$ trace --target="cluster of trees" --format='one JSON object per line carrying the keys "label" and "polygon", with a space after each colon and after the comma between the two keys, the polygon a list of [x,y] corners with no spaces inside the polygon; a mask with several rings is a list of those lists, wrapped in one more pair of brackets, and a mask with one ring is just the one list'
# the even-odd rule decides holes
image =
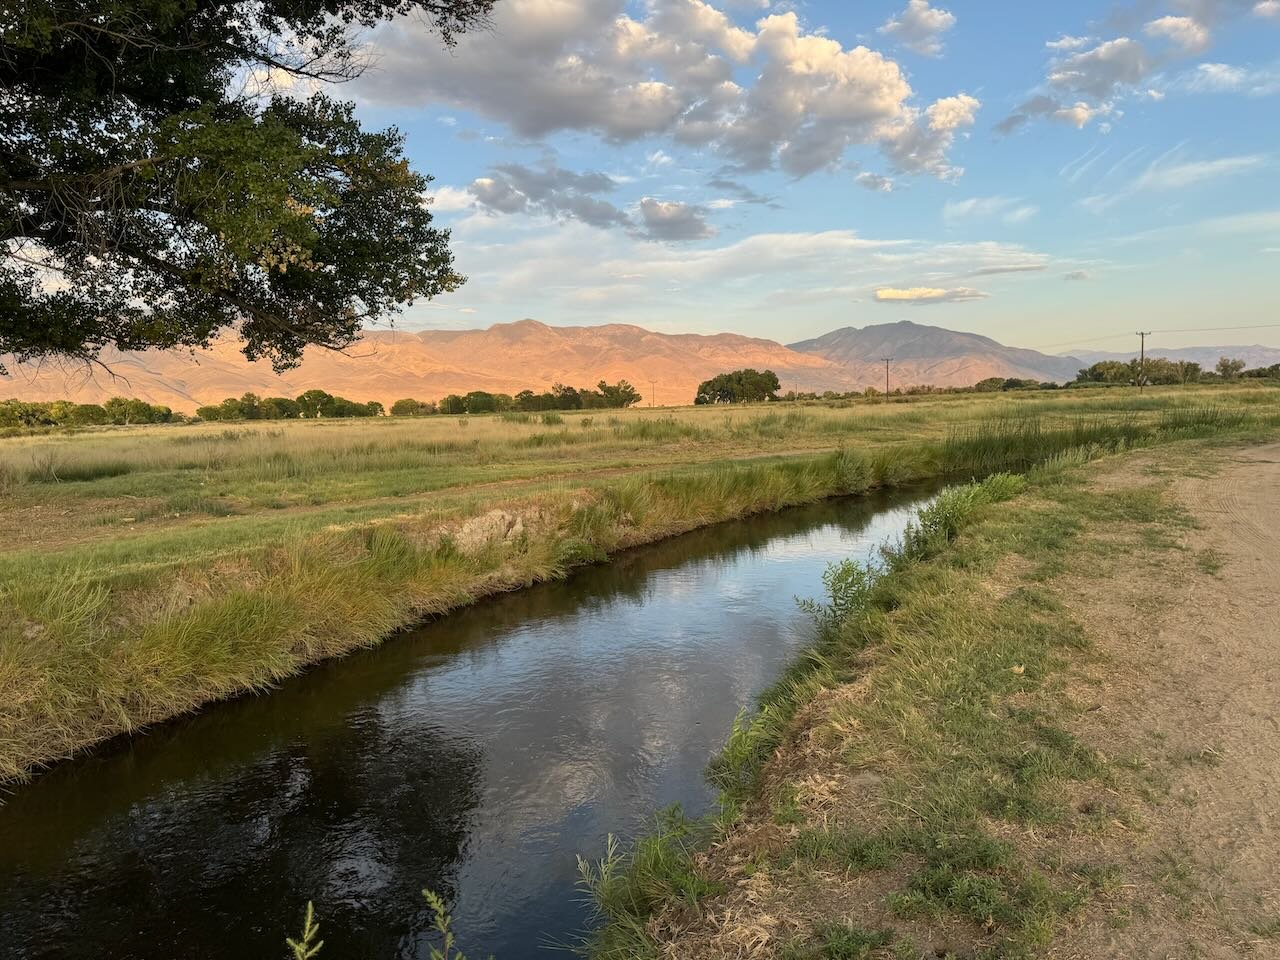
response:
{"label": "cluster of trees", "polygon": [[[1137,358],[1126,362],[1114,360],[1101,361],[1079,371],[1075,382],[1082,383],[1096,383],[1123,384],[1143,382],[1156,385],[1198,383],[1206,374],[1199,363],[1188,361],[1174,361],[1164,358],[1148,358],[1144,363]],[[1223,358],[1219,363],[1219,370],[1223,370],[1225,365],[1239,363],[1242,369],[1243,363]]]}
{"label": "cluster of trees", "polygon": [[1175,361],[1159,357],[1147,358],[1144,363],[1138,357],[1126,362],[1113,360],[1101,361],[1079,371],[1076,383],[1091,383],[1125,384],[1142,382],[1157,385],[1181,384],[1219,380],[1235,380],[1241,377],[1264,379],[1280,379],[1280,364],[1246,370],[1246,361],[1223,356],[1219,359],[1213,371],[1205,371],[1199,363],[1181,360]]}
{"label": "cluster of trees", "polygon": [[1280,362],[1267,367],[1262,367],[1245,370],[1240,374],[1242,377],[1262,379],[1275,379],[1280,380]]}
{"label": "cluster of trees", "polygon": [[625,379],[611,385],[601,379],[595,388],[575,388],[557,383],[549,391],[539,394],[531,390],[524,390],[514,396],[483,391],[473,391],[465,395],[449,394],[436,405],[410,400],[397,401],[392,408],[393,415],[399,407],[407,415],[421,416],[436,412],[449,415],[518,411],[533,412],[590,409],[622,409],[633,405],[641,399],[639,392]]}
{"label": "cluster of trees", "polygon": [[394,402],[390,410],[391,416],[407,417],[428,416],[438,414],[437,404],[427,401],[420,401],[413,399],[402,399]]}
{"label": "cluster of trees", "polygon": [[759,371],[748,368],[719,375],[699,385],[694,401],[696,405],[731,403],[745,403],[777,400],[780,383],[775,373],[769,370]]}
{"label": "cluster of trees", "polygon": [[[397,400],[389,410],[392,416],[411,416],[518,411],[529,412],[585,409],[626,408],[640,401],[640,394],[625,379],[611,385],[602,380],[595,389],[577,389],[556,383],[552,390],[538,395],[529,389],[514,396],[477,391],[462,396],[449,394],[438,403],[408,399]],[[48,402],[0,401],[0,427],[30,427],[147,424],[185,421],[187,417],[164,406],[151,405],[141,400],[115,397],[102,404],[79,404],[64,400]],[[280,420],[376,417],[387,413],[380,401],[356,402],[315,388],[295,397],[263,397],[251,392],[197,408],[195,417],[204,421]]]}
{"label": "cluster of trees", "polygon": [[141,400],[114,397],[101,404],[81,404],[66,400],[43,402],[28,402],[12,399],[0,401],[0,427],[32,427],[146,424],[172,422],[184,419],[181,414],[176,414],[167,406],[153,405]]}
{"label": "cluster of trees", "polygon": [[367,417],[384,415],[382,403],[375,401],[360,403],[316,389],[305,391],[295,399],[279,397],[261,397],[249,391],[239,398],[227,398],[219,404],[199,407],[196,412],[198,419],[210,421],[269,420]]}
{"label": "cluster of trees", "polygon": [[1057,389],[1058,385],[1053,382],[1043,382],[1032,379],[991,377],[978,382],[968,389],[978,393],[1023,390]]}

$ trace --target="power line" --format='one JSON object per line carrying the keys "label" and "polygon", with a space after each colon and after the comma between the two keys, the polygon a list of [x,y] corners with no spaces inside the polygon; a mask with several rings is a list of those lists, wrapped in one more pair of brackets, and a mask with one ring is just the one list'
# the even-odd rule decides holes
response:
{"label": "power line", "polygon": [[[1173,328],[1148,331],[1148,334],[1171,334],[1220,332],[1240,330],[1269,329],[1280,328],[1280,323],[1231,326],[1201,328]],[[1032,349],[1050,349],[1058,347],[1088,344],[1126,338],[1132,334],[1125,333],[1086,339],[1079,339],[1052,344],[1045,344],[1037,345]]]}

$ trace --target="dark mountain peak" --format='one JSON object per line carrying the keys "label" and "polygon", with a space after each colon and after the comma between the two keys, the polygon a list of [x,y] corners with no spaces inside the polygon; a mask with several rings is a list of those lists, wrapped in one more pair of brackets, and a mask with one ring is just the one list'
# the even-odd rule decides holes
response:
{"label": "dark mountain peak", "polygon": [[1007,370],[1007,376],[1059,381],[1073,378],[1080,364],[1076,359],[1051,356],[1032,350],[1007,347],[986,336],[903,320],[860,328],[845,327],[812,339],[787,345],[795,351],[817,355],[846,366],[865,364],[889,356],[902,363],[921,364],[969,361],[992,369]]}

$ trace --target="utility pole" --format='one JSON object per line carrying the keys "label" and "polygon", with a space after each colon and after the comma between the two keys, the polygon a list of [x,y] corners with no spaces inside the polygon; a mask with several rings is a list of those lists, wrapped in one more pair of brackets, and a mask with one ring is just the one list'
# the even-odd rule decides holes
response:
{"label": "utility pole", "polygon": [[881,359],[885,364],[885,396],[888,397],[890,390],[890,363],[897,359],[894,357],[882,357]]}
{"label": "utility pole", "polygon": [[655,405],[656,381],[651,379],[651,385],[650,404],[651,410]]}
{"label": "utility pole", "polygon": [[1137,378],[1139,387],[1140,395],[1143,391],[1145,380],[1145,340],[1146,336],[1151,335],[1152,331],[1139,331],[1135,333],[1141,338],[1140,353],[1140,364]]}

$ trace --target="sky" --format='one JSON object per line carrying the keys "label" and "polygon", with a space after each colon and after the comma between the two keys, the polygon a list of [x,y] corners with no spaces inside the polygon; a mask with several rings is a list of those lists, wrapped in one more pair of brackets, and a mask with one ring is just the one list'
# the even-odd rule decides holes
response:
{"label": "sky", "polygon": [[663,332],[738,332],[792,343],[840,327],[909,320],[979,333],[1013,344],[1064,353],[1074,348],[1130,350],[1137,330],[1155,330],[1155,345],[1261,343],[1280,347],[1280,0],[1137,0],[1071,3],[905,0],[498,0],[490,29],[466,36],[449,51],[416,20],[399,20],[366,34],[370,68],[345,90],[367,124],[401,128],[412,165],[434,177],[430,203],[439,224],[450,228],[458,269],[470,278],[459,291],[411,307],[398,324],[409,329],[482,327],[529,317],[554,325],[632,323]]}

